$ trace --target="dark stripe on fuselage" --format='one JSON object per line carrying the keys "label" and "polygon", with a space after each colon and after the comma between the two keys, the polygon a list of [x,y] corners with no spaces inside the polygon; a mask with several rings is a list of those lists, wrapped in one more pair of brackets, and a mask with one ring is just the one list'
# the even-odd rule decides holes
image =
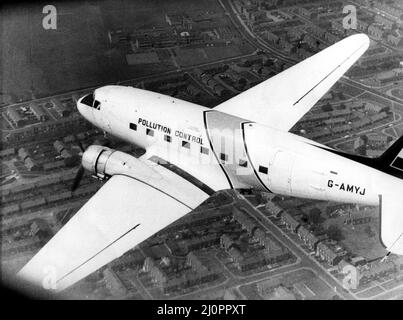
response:
{"label": "dark stripe on fuselage", "polygon": [[197,187],[208,195],[210,196],[214,194],[215,192],[214,190],[187,172],[171,163],[157,156],[152,156],[152,157],[148,159],[153,162],[158,164],[176,174],[195,186]]}
{"label": "dark stripe on fuselage", "polygon": [[208,139],[211,150],[213,153],[219,165],[224,173],[226,177],[228,182],[231,189],[234,189],[232,182],[229,176],[224,167],[220,161],[215,151],[212,143],[211,138],[209,134],[207,123],[206,113],[214,110],[207,110],[203,112],[203,119],[206,132],[207,139]]}
{"label": "dark stripe on fuselage", "polygon": [[248,123],[253,123],[251,122],[243,122],[241,123],[242,137],[246,155],[255,175],[255,176],[260,183],[267,192],[273,193],[262,181],[257,173],[257,172],[250,157],[247,147],[245,138],[245,134],[244,125]]}

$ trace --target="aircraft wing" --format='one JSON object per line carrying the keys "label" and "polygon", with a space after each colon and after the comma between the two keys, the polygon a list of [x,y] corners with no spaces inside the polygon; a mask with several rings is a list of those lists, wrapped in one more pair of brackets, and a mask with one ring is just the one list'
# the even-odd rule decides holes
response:
{"label": "aircraft wing", "polygon": [[357,34],[346,38],[269,79],[217,106],[215,110],[223,112],[259,123],[281,130],[289,131],[299,120],[336,82],[355,62],[367,49],[369,45],[369,38],[364,34]]}
{"label": "aircraft wing", "polygon": [[99,190],[23,268],[18,274],[22,278],[47,289],[51,288],[60,291],[75,283],[121,255],[165,227],[194,209],[211,195],[215,191],[199,181],[192,180],[185,174],[179,172],[179,168],[174,169],[168,165],[161,165],[149,160],[139,160],[149,166],[154,174],[147,176],[141,174],[135,178],[124,175],[113,175]]}

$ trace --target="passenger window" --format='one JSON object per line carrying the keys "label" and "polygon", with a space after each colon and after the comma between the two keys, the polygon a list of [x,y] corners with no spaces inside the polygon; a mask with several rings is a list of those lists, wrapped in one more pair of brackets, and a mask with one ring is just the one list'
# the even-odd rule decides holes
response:
{"label": "passenger window", "polygon": [[165,141],[170,143],[171,141],[171,136],[167,135],[164,135],[164,139]]}
{"label": "passenger window", "polygon": [[239,162],[239,166],[243,167],[247,167],[248,163],[246,160],[240,159]]}
{"label": "passenger window", "polygon": [[204,154],[208,155],[209,153],[209,149],[205,148],[206,147],[201,147],[200,150],[201,153]]}
{"label": "passenger window", "polygon": [[267,174],[268,172],[268,168],[263,166],[259,166],[259,172],[264,173],[262,174]]}
{"label": "passenger window", "polygon": [[146,129],[146,135],[150,136],[154,136],[154,130],[150,129]]}
{"label": "passenger window", "polygon": [[220,159],[223,161],[228,161],[228,155],[224,154],[225,153],[220,153]]}
{"label": "passenger window", "polygon": [[182,141],[182,147],[189,149],[190,149],[190,143],[186,141]]}
{"label": "passenger window", "polygon": [[135,131],[137,130],[137,125],[133,123],[130,123],[129,127],[131,127],[129,128]]}

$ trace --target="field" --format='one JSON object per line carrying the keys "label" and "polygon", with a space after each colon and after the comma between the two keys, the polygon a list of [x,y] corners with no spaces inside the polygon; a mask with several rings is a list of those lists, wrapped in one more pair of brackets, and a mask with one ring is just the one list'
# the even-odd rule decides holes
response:
{"label": "field", "polygon": [[242,54],[238,46],[232,45],[226,46],[213,47],[199,48],[191,48],[187,49],[185,48],[181,48],[175,49],[176,57],[175,57],[179,65],[183,66],[187,66],[195,64],[196,60],[199,63],[205,63],[225,58],[236,56]]}
{"label": "field", "polygon": [[400,99],[403,99],[403,89],[402,89],[394,88],[396,89],[392,89],[391,92],[392,95]]}
{"label": "field", "polygon": [[[379,241],[379,208],[374,208],[369,210],[364,214],[360,214],[360,216],[371,217],[372,221],[368,223],[353,226],[350,224],[347,225],[343,222],[348,219],[348,215],[341,216],[336,218],[329,219],[324,223],[324,227],[326,228],[331,225],[337,225],[342,231],[343,237],[342,244],[351,252],[357,255],[365,257],[369,260],[381,257],[385,255],[386,251]],[[371,228],[372,236],[368,236],[368,226]],[[352,219],[356,218],[357,213],[352,211]]]}
{"label": "field", "polygon": [[[317,278],[313,271],[306,269],[300,269],[288,273],[282,276],[278,276],[282,285],[292,289],[293,292],[299,296],[299,299],[308,300],[316,300],[320,299],[323,300],[330,299],[334,294],[331,288],[324,282],[321,279]],[[264,299],[258,294],[257,287],[257,282],[252,284],[246,285],[240,287],[240,290],[247,299],[252,299],[259,300]],[[273,288],[277,286],[278,285],[274,285]]]}
{"label": "field", "polygon": [[165,13],[181,13],[186,7],[186,13],[205,12],[222,15],[222,10],[217,1],[211,0],[201,2],[184,0],[167,1],[159,0],[139,0],[135,1],[121,0],[118,6],[116,1],[105,0],[101,1],[71,2],[55,2],[57,13],[57,30],[45,30],[42,25],[42,19],[46,16],[42,12],[44,4],[36,3],[4,7],[0,12],[0,19],[3,23],[1,35],[2,52],[0,66],[0,93],[12,95],[16,101],[41,97],[82,88],[117,82],[156,72],[172,69],[172,65],[156,64],[145,67],[140,65],[128,67],[124,51],[118,48],[111,48],[108,39],[108,30],[119,30],[133,31],[139,28],[166,27]]}

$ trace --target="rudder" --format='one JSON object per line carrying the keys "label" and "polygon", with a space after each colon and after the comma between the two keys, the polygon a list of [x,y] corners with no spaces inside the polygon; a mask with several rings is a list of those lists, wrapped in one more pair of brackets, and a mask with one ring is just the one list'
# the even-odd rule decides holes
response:
{"label": "rudder", "polygon": [[403,180],[403,135],[398,140],[393,143],[391,147],[390,147],[376,160],[381,170],[392,175],[397,177]]}

